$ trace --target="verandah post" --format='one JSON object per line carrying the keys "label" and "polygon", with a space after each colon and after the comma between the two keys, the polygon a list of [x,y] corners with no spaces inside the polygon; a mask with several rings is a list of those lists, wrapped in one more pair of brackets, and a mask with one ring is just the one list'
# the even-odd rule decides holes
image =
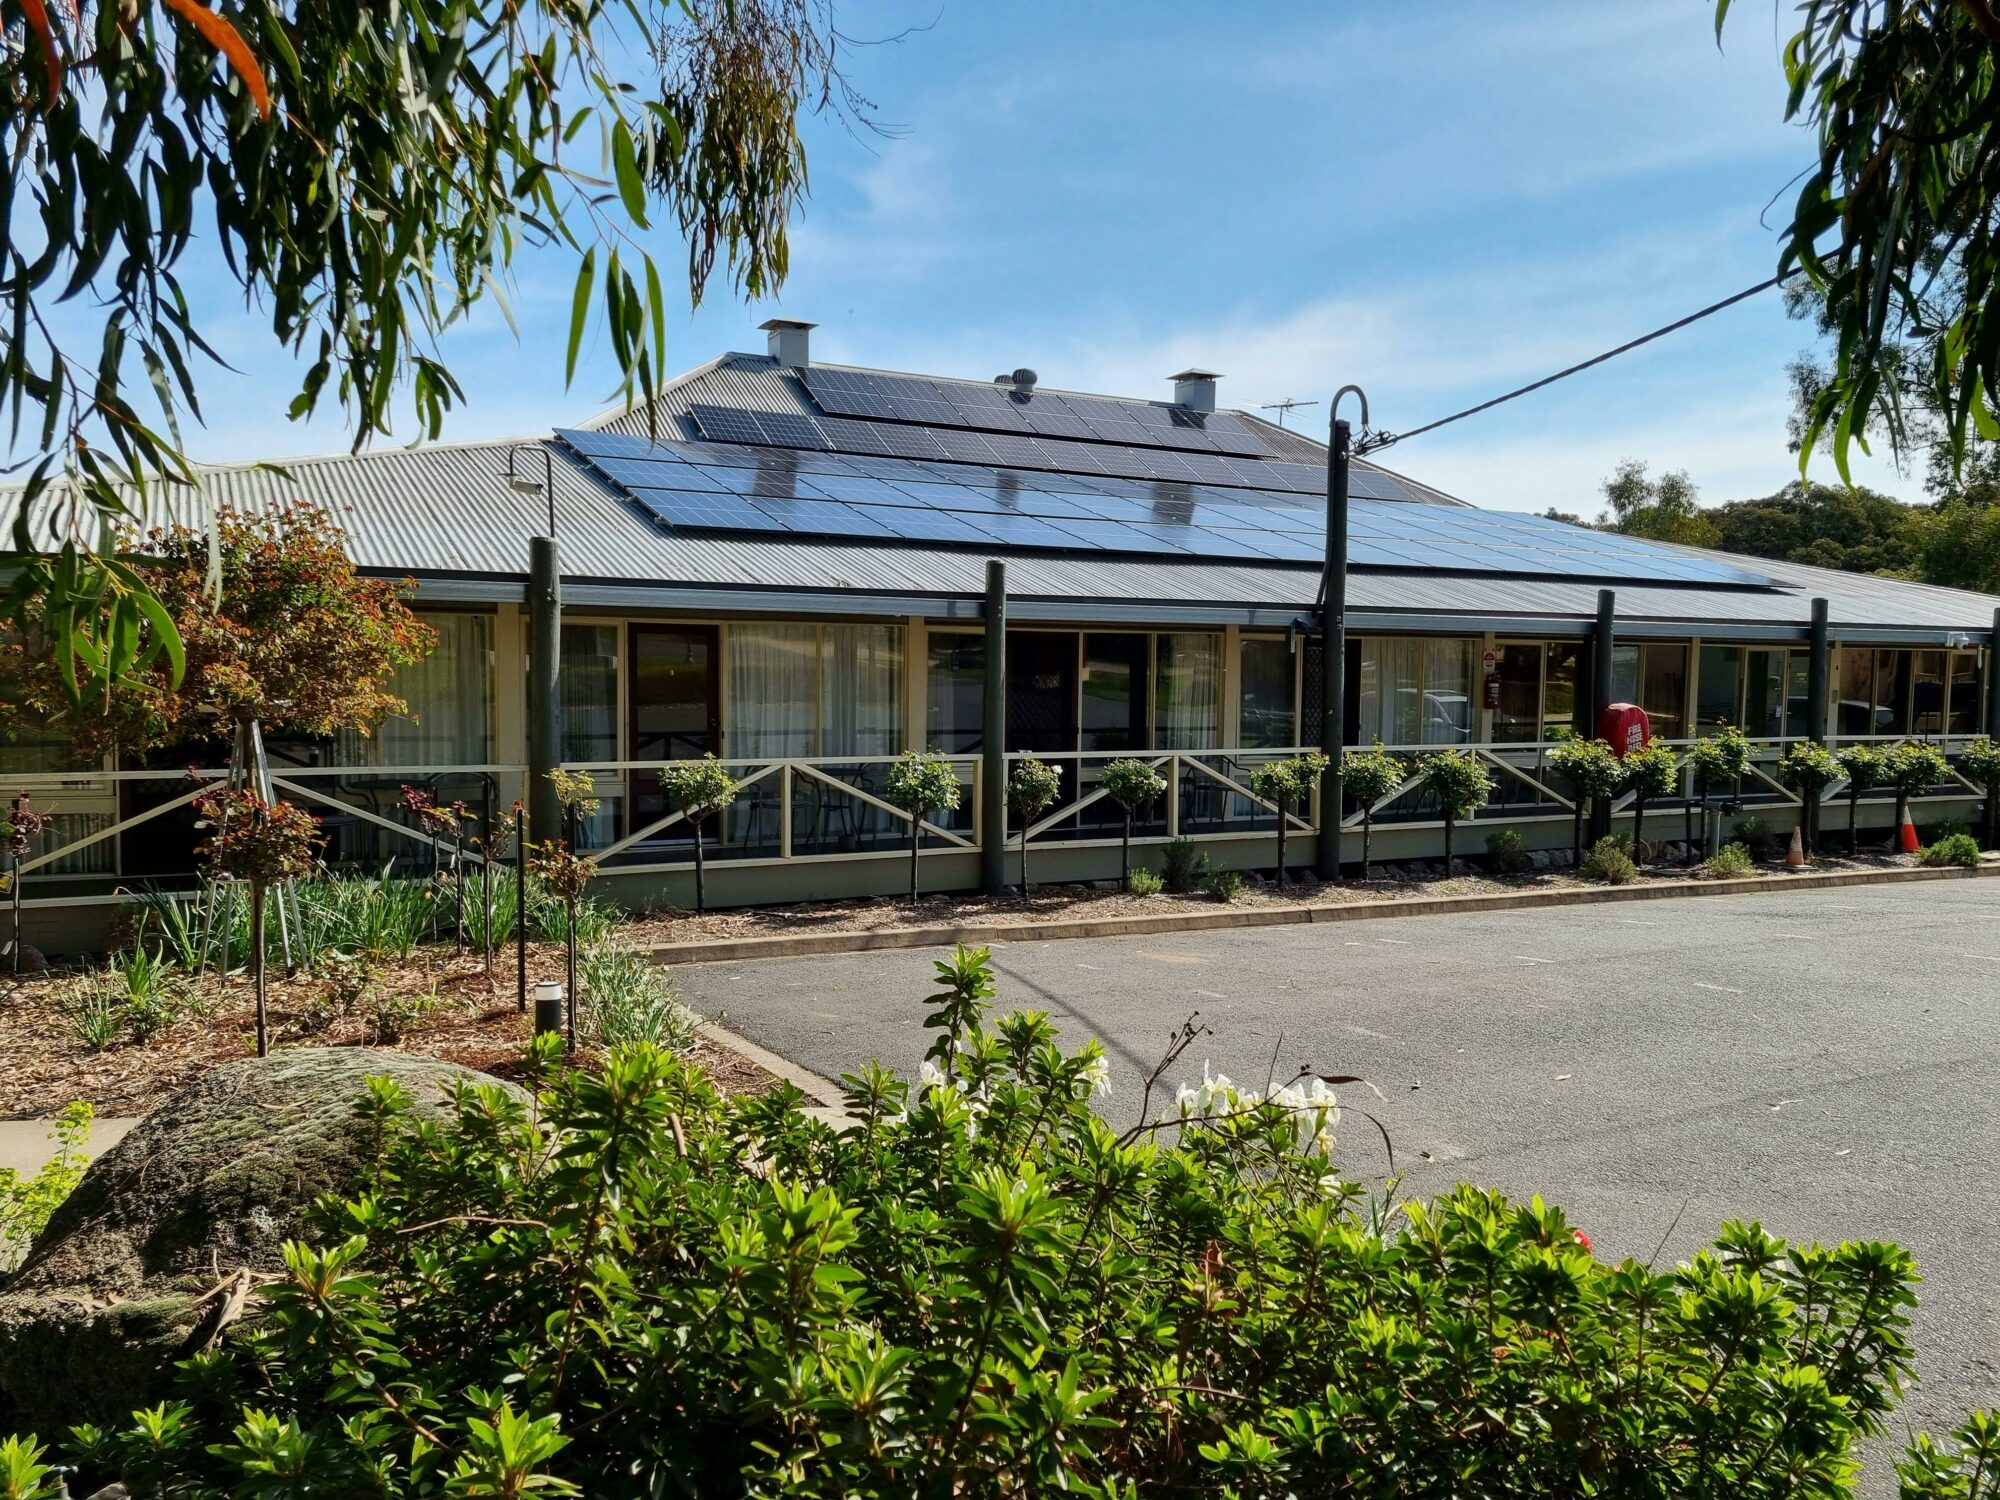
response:
{"label": "verandah post", "polygon": [[988,896],[997,898],[1004,892],[1008,781],[1006,757],[1006,588],[1004,561],[988,560],[984,606],[985,660],[980,798],[980,833],[982,888]]}
{"label": "verandah post", "polygon": [[[1812,600],[1810,621],[1807,702],[1808,736],[1816,744],[1826,743],[1829,713],[1830,649],[1828,614],[1828,602],[1824,597]],[[1820,853],[1820,799],[1815,791],[1805,798],[1802,813],[1805,840],[1811,853]]]}
{"label": "verandah post", "polygon": [[[1590,718],[1585,733],[1594,737],[1604,714],[1611,702],[1614,689],[1615,616],[1616,598],[1615,589],[1601,589],[1598,593],[1596,622],[1592,639],[1592,684]],[[1589,842],[1593,845],[1611,833],[1612,798],[1593,798],[1591,803]]]}
{"label": "verandah post", "polygon": [[[1985,663],[1986,685],[1985,732],[1988,738],[2000,743],[2000,610],[1996,608]],[[1990,848],[2000,845],[2000,787],[1988,792],[1986,812],[1987,834],[1986,844]]]}
{"label": "verandah post", "polygon": [[561,616],[560,554],[554,537],[535,537],[530,539],[529,612],[530,616],[528,734],[529,791],[528,796],[529,823],[540,837],[551,837],[563,825],[562,811],[550,773],[560,764],[562,732],[560,693]]}

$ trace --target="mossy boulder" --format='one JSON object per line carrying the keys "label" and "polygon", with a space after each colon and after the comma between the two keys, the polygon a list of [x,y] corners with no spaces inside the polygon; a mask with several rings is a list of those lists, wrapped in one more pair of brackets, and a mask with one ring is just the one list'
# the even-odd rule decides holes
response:
{"label": "mossy boulder", "polygon": [[392,1077],[416,1100],[419,1112],[436,1114],[459,1081],[519,1091],[485,1074],[440,1061],[367,1048],[290,1049],[219,1066],[145,1118],[92,1166],[0,1290],[0,1402],[15,1426],[49,1436],[78,1421],[118,1421],[167,1394],[176,1361],[204,1340],[224,1297],[204,1295],[234,1273],[282,1271],[281,1245],[306,1233],[305,1210],[319,1195],[351,1189],[374,1157],[374,1127],[356,1110],[370,1076]]}

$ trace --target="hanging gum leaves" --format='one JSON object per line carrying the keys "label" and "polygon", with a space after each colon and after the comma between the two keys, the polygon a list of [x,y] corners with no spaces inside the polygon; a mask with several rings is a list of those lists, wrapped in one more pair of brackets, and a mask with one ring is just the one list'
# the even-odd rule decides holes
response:
{"label": "hanging gum leaves", "polygon": [[194,0],[162,0],[168,9],[191,25],[225,58],[250,94],[261,118],[268,122],[272,112],[270,95],[260,66],[239,32],[227,19]]}

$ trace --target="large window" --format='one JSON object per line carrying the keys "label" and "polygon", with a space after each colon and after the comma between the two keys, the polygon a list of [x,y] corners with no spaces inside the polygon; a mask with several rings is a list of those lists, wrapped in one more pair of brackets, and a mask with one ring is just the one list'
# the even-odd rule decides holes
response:
{"label": "large window", "polygon": [[350,764],[419,767],[483,764],[490,760],[492,697],[492,617],[475,613],[433,613],[420,616],[436,633],[436,647],[422,660],[398,669],[390,690],[407,702],[407,712],[387,718],[370,737],[344,731],[337,747],[342,760]]}
{"label": "large window", "polygon": [[983,637],[977,634],[932,632],[928,639],[927,694],[927,749],[950,755],[978,753],[983,747],[985,645]]}
{"label": "large window", "polygon": [[1296,655],[1285,639],[1245,638],[1240,642],[1240,744],[1246,748],[1283,748],[1299,744],[1294,692]]}
{"label": "large window", "polygon": [[1686,698],[1687,645],[1679,643],[1646,643],[1634,646],[1614,646],[1612,654],[1612,701],[1635,703],[1647,713],[1655,737],[1677,738],[1683,735]]}
{"label": "large window", "polygon": [[1947,732],[1954,734],[1968,734],[1976,732],[1983,721],[1982,681],[1978,653],[1970,651],[1955,651],[1951,656],[1948,702]]}
{"label": "large window", "polygon": [[1220,743],[1220,636],[1212,633],[1179,632],[1157,636],[1155,748],[1165,750],[1197,750],[1214,748]]}
{"label": "large window", "polygon": [[566,762],[605,762],[619,759],[618,716],[619,629],[613,624],[567,624],[562,625],[558,694],[561,706],[560,758]]}
{"label": "large window", "polygon": [[1542,671],[1545,652],[1539,644],[1503,644],[1497,650],[1497,671],[1500,687],[1498,705],[1494,713],[1492,735],[1496,742],[1534,742],[1542,736]]}
{"label": "large window", "polygon": [[1358,742],[1364,745],[1376,740],[1388,745],[1464,743],[1472,738],[1476,713],[1473,685],[1475,642],[1469,639],[1372,638],[1361,641]]}
{"label": "large window", "polygon": [[1092,633],[1084,634],[1081,685],[1081,749],[1088,752],[1130,751],[1147,748],[1148,719],[1147,684],[1150,637],[1142,633]]}
{"label": "large window", "polygon": [[1754,737],[1776,738],[1784,734],[1787,685],[1787,652],[1779,650],[1706,645],[1699,652],[1696,691],[1696,734],[1708,735],[1728,725]]}
{"label": "large window", "polygon": [[725,730],[732,759],[882,756],[897,753],[901,745],[901,627],[881,624],[835,625],[753,623],[729,627]]}
{"label": "large window", "polygon": [[1910,650],[1842,647],[1839,660],[1836,723],[1842,737],[1892,736],[1909,732],[1912,664]]}
{"label": "large window", "polygon": [[1576,709],[1581,648],[1576,642],[1549,642],[1546,648],[1545,681],[1543,696],[1543,741],[1551,741],[1574,729]]}

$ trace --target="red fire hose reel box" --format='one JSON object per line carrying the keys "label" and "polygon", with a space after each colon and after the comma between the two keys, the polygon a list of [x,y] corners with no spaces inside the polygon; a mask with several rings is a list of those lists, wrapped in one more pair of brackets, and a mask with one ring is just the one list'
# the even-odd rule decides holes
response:
{"label": "red fire hose reel box", "polygon": [[1616,703],[1607,707],[1598,719],[1597,736],[1607,743],[1620,759],[1647,746],[1651,738],[1650,720],[1644,709],[1629,703]]}

